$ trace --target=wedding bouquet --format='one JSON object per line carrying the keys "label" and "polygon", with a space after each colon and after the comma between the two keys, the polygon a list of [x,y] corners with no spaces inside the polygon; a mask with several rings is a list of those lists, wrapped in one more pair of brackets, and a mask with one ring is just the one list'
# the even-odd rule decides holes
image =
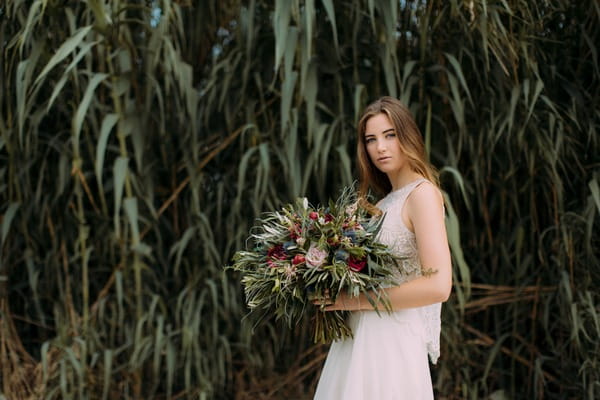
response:
{"label": "wedding bouquet", "polygon": [[346,322],[347,312],[337,311],[324,312],[312,303],[315,299],[329,299],[334,301],[338,294],[345,290],[351,297],[364,293],[375,309],[382,304],[389,312],[390,304],[382,288],[394,284],[393,271],[397,266],[397,259],[386,245],[378,242],[376,238],[384,217],[370,214],[368,208],[359,199],[351,186],[334,202],[330,202],[328,207],[312,207],[305,197],[279,211],[267,213],[252,230],[249,239],[252,243],[252,250],[239,251],[234,255],[232,269],[241,272],[247,303],[251,312],[262,312],[260,319],[274,314],[277,319],[283,319],[289,326],[300,321],[305,313],[314,313],[314,342],[325,342],[353,336]]}

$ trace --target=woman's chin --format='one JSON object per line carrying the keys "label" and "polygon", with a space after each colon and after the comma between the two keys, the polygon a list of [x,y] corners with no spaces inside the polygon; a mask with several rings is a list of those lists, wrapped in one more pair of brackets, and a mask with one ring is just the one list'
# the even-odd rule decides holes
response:
{"label": "woman's chin", "polygon": [[385,164],[377,167],[380,171],[386,174],[393,173],[396,169],[389,165],[385,165]]}

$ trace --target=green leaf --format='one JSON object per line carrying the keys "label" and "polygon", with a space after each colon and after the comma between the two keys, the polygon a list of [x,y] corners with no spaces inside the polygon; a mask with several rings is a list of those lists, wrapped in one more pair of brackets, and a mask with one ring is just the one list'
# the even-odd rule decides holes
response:
{"label": "green leaf", "polygon": [[93,94],[96,88],[108,75],[103,73],[96,73],[90,81],[86,90],[83,98],[78,107],[73,120],[73,126],[74,144],[75,148],[78,148],[79,142],[79,137],[83,120],[93,98]]}
{"label": "green leaf", "polygon": [[124,200],[124,207],[125,211],[129,224],[131,228],[133,243],[133,245],[137,245],[140,239],[139,234],[138,214],[137,197],[129,197]]}
{"label": "green leaf", "polygon": [[334,6],[332,0],[321,0],[324,6],[330,23],[333,35],[336,52],[338,59],[340,54],[339,48],[339,44],[337,32],[337,28],[335,11]]}
{"label": "green leaf", "polygon": [[273,21],[273,25],[275,41],[275,72],[279,69],[280,62],[283,56],[286,45],[288,43],[287,38],[288,33],[292,2],[288,0],[277,0],[275,4],[275,9]]}
{"label": "green leaf", "polygon": [[92,28],[92,24],[81,28],[76,31],[70,38],[66,40],[54,54],[52,58],[48,62],[45,67],[40,73],[36,79],[33,85],[38,85],[46,76],[50,70],[72,53],[81,43],[85,38]]}
{"label": "green leaf", "polygon": [[112,373],[113,351],[112,349],[106,349],[104,352],[104,369],[103,382],[102,399],[104,400],[108,399],[109,391],[110,384],[112,380],[111,377]]}
{"label": "green leaf", "polygon": [[114,179],[114,197],[115,201],[114,216],[115,231],[118,238],[120,235],[120,228],[119,217],[120,213],[124,187],[126,178],[128,173],[128,157],[118,157],[115,161],[113,169]]}
{"label": "green leaf", "polygon": [[3,247],[9,231],[11,227],[12,222],[16,214],[16,213],[20,206],[20,203],[12,202],[8,207],[6,211],[2,216],[1,231],[2,247]]}
{"label": "green leaf", "polygon": [[96,177],[101,187],[102,179],[102,172],[104,169],[104,162],[108,140],[110,133],[115,125],[119,120],[119,116],[114,113],[110,113],[105,115],[103,119],[97,146],[96,147],[96,156],[95,169]]}
{"label": "green leaf", "polygon": [[588,188],[589,186],[591,192],[592,198],[596,205],[598,213],[600,214],[600,187],[596,178],[594,178],[588,182]]}
{"label": "green leaf", "polygon": [[84,44],[78,54],[74,57],[72,61],[64,71],[59,81],[55,86],[46,107],[46,112],[48,112],[54,103],[68,79],[72,76],[70,73],[79,62],[84,56],[89,55],[91,48],[101,42],[99,41],[92,42],[88,42]]}
{"label": "green leaf", "polygon": [[452,54],[448,53],[444,53],[444,54],[451,64],[457,77],[458,77],[460,83],[467,95],[469,101],[474,108],[474,105],[468,85],[462,70],[461,64],[458,61]]}

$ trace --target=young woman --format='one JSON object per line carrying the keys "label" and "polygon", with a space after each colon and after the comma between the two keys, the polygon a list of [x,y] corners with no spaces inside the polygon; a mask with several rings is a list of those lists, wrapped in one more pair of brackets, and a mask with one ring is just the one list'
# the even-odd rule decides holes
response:
{"label": "young woman", "polygon": [[365,296],[351,297],[342,292],[324,311],[351,310],[349,321],[354,338],[335,342],[331,346],[315,395],[315,400],[409,400],[434,399],[427,355],[434,364],[439,356],[439,344],[441,303],[447,300],[452,286],[451,258],[445,231],[443,198],[439,190],[435,171],[427,161],[422,136],[408,109],[396,99],[384,96],[367,107],[358,125],[358,163],[360,175],[360,192],[364,195],[370,189],[385,197],[376,204],[385,216],[378,238],[390,246],[402,259],[397,276],[400,285],[386,288],[393,311],[376,313]]}

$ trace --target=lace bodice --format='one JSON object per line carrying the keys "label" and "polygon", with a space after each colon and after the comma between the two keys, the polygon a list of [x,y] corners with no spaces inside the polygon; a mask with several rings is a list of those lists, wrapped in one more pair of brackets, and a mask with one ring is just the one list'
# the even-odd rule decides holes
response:
{"label": "lace bodice", "polygon": [[[399,256],[400,260],[396,278],[399,284],[409,281],[421,275],[422,268],[418,255],[416,239],[414,233],[406,227],[401,217],[404,204],[408,196],[417,186],[428,181],[421,178],[410,183],[395,191],[391,192],[377,204],[385,216],[378,238],[383,243],[389,246],[395,254]],[[439,342],[441,322],[441,302],[417,308],[421,316],[425,330],[425,340],[430,359],[434,364],[439,356]]]}

